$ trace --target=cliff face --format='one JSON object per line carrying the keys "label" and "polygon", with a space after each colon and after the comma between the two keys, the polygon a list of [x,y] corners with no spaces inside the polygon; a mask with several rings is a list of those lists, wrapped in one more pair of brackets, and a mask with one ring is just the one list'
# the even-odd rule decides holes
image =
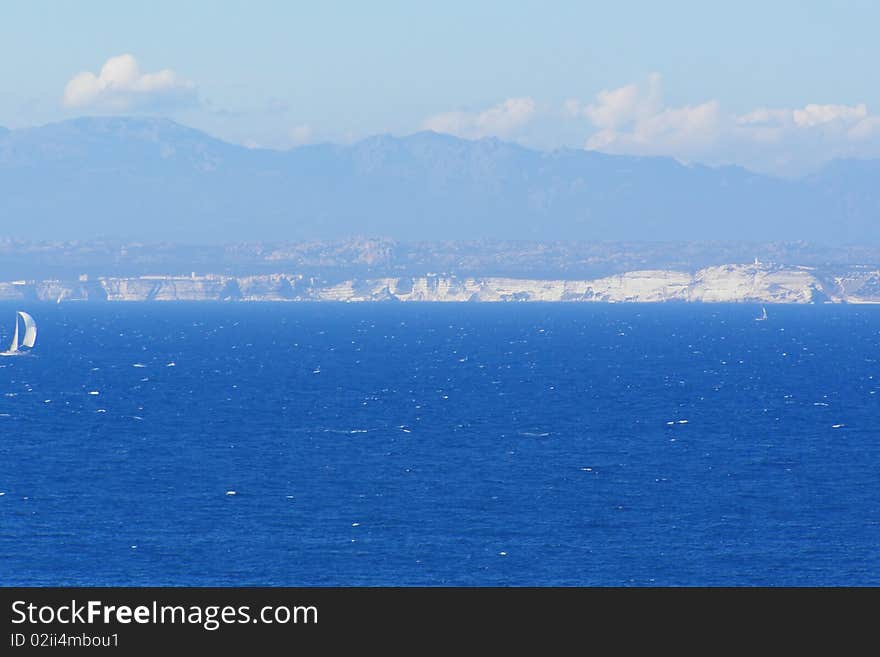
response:
{"label": "cliff face", "polygon": [[841,296],[845,297],[849,303],[876,303],[880,298],[880,271],[863,270],[849,273],[845,275],[834,277],[834,282]]}
{"label": "cliff face", "polygon": [[165,278],[140,278],[128,279],[110,278],[99,281],[109,301],[126,301],[130,300],[149,301],[192,301],[222,299],[226,281],[219,279]]}
{"label": "cliff face", "polygon": [[825,302],[850,303],[880,303],[880,271],[859,268],[836,274],[818,274],[815,270],[803,267],[785,268],[754,264],[712,266],[693,273],[662,270],[635,271],[593,280],[524,279],[496,277],[461,277],[438,275],[396,278],[354,279],[331,284],[301,275],[278,274],[243,277],[206,276],[176,277],[101,278],[91,282],[78,281],[0,282],[0,300],[87,301],[321,301],[368,302],[373,301],[476,302],[531,301],[556,302],[710,302],[811,303]]}
{"label": "cliff face", "polygon": [[803,269],[787,269],[771,270],[757,266],[746,266],[724,265],[703,269],[697,273],[689,290],[692,299],[706,302],[747,301],[757,301],[771,303],[808,303],[821,300],[833,296],[811,271]]}

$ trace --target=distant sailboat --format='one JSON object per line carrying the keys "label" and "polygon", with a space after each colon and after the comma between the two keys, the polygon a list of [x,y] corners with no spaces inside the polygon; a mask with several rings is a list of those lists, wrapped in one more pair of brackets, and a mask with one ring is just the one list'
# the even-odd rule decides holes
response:
{"label": "distant sailboat", "polygon": [[755,320],[758,321],[762,321],[767,319],[768,317],[766,309],[766,307],[762,306],[762,314],[760,317],[756,317]]}
{"label": "distant sailboat", "polygon": [[[8,350],[4,352],[0,352],[0,356],[7,356],[22,355],[28,352],[20,350],[23,347],[27,349],[33,348],[36,340],[37,330],[34,319],[27,313],[23,311],[18,311],[15,318],[15,326],[12,341]],[[19,317],[23,321],[25,330],[23,337],[19,343]]]}

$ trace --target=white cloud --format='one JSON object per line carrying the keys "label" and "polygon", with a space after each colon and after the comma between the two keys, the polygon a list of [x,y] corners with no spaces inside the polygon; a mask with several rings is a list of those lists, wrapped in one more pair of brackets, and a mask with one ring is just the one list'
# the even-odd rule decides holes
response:
{"label": "white cloud", "polygon": [[736,117],[736,123],[739,125],[766,125],[781,124],[789,122],[791,118],[791,111],[782,109],[760,108],[756,109]]}
{"label": "white cloud", "polygon": [[313,137],[313,130],[311,126],[307,124],[302,124],[293,127],[288,132],[288,134],[290,145],[294,147],[307,144],[311,142]]}
{"label": "white cloud", "polygon": [[880,156],[880,116],[871,115],[866,105],[808,104],[801,108],[759,108],[740,114],[725,112],[718,100],[708,100],[695,105],[669,107],[664,104],[660,75],[652,74],[645,85],[631,84],[615,89],[600,91],[592,104],[569,99],[563,106],[563,115],[587,120],[593,131],[584,144],[587,149],[621,154],[670,156],[687,161],[697,161],[711,164],[734,163],[760,170],[782,173],[802,173],[833,157]]}
{"label": "white cloud", "polygon": [[612,127],[601,129],[587,140],[587,149],[613,149],[617,151],[627,151],[653,155],[674,152],[686,159],[693,158],[714,145],[718,138],[721,120],[720,107],[717,101],[710,101],[699,105],[660,109],[656,113],[640,116],[621,127]]}
{"label": "white cloud", "polygon": [[802,109],[794,110],[792,114],[795,124],[800,127],[812,127],[836,121],[849,122],[867,117],[867,108],[864,103],[857,106],[835,105],[824,105],[810,104]]}
{"label": "white cloud", "polygon": [[490,136],[509,138],[532,120],[536,111],[536,103],[532,98],[525,97],[521,98],[511,98],[481,112],[469,112],[459,111],[443,113],[429,118],[422,125],[426,129],[472,139]]}
{"label": "white cloud", "polygon": [[166,69],[152,73],[142,73],[134,56],[130,54],[123,54],[107,60],[97,75],[88,71],[77,74],[66,85],[63,96],[63,104],[67,107],[119,112],[194,104],[196,100],[197,89],[193,83],[182,79],[172,70]]}
{"label": "white cloud", "polygon": [[648,78],[647,89],[642,89],[637,83],[611,90],[602,90],[597,95],[595,103],[584,105],[575,99],[565,102],[564,109],[569,116],[584,116],[594,125],[602,129],[615,129],[637,120],[643,120],[655,115],[662,109],[662,98],[661,79],[659,74],[653,73]]}
{"label": "white cloud", "polygon": [[848,130],[847,134],[849,138],[856,140],[868,140],[874,138],[880,138],[880,116],[869,116],[859,121]]}

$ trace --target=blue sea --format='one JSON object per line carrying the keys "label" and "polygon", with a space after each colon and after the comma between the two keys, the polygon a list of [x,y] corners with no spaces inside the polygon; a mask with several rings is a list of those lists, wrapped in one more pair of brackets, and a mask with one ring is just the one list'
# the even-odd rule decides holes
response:
{"label": "blue sea", "polygon": [[879,585],[880,573],[880,306],[769,306],[767,321],[754,321],[761,308],[753,305],[627,304],[5,304],[0,304],[0,328],[5,348],[16,309],[30,311],[39,326],[36,348],[30,356],[0,360],[0,585],[579,585]]}

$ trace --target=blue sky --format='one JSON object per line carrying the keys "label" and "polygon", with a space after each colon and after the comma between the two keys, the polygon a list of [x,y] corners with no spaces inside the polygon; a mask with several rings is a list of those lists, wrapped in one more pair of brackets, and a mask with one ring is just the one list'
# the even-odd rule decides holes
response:
{"label": "blue sky", "polygon": [[204,2],[48,2],[33,0],[3,3],[0,20],[0,125],[16,128],[87,114],[162,114],[237,143],[284,148],[315,141],[347,142],[377,133],[405,134],[427,128],[473,138],[496,136],[539,148],[571,147],[650,155],[660,154],[713,163],[736,162],[758,169],[792,174],[835,156],[880,157],[880,42],[874,34],[880,22],[880,3],[872,2],[555,2]]}

